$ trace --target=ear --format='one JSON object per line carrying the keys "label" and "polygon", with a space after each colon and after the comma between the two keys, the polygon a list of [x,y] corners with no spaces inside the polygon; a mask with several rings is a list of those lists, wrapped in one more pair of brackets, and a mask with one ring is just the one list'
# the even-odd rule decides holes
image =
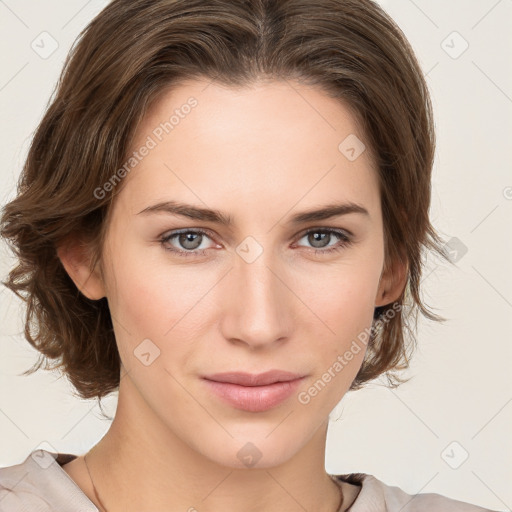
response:
{"label": "ear", "polygon": [[375,306],[385,306],[397,300],[401,295],[406,287],[408,275],[408,264],[405,259],[401,260],[396,258],[389,266],[385,267],[381,275],[376,298]]}
{"label": "ear", "polygon": [[90,246],[80,238],[70,238],[63,242],[57,249],[57,254],[66,271],[77,287],[83,295],[92,300],[98,300],[106,296],[105,288],[102,276],[98,268],[91,270],[91,255]]}

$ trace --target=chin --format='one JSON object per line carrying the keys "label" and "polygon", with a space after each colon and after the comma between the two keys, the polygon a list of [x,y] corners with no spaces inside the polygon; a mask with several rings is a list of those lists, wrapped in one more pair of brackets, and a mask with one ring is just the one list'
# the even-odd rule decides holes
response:
{"label": "chin", "polygon": [[230,437],[227,433],[221,434],[221,438],[206,437],[209,442],[208,446],[198,446],[203,455],[215,463],[233,469],[266,469],[279,466],[287,462],[303,448],[312,435],[299,430],[296,425],[285,421],[280,425],[282,418],[274,421],[256,426],[240,425],[236,431],[225,424],[226,429],[234,437]]}

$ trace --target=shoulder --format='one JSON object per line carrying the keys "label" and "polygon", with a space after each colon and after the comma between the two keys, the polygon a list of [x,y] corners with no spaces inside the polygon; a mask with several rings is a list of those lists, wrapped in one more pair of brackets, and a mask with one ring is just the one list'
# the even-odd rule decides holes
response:
{"label": "shoulder", "polygon": [[26,457],[24,461],[16,465],[0,468],[0,511],[5,512],[51,512],[57,510],[64,512],[99,512],[94,505],[68,475],[61,466],[76,457],[75,455],[62,453],[57,454],[43,450],[35,450]]}
{"label": "shoulder", "polygon": [[409,494],[398,487],[388,485],[372,475],[361,473],[354,473],[342,475],[333,475],[338,479],[361,487],[360,492],[348,512],[380,512],[384,511],[391,512],[429,512],[433,511],[454,512],[496,512],[475,505],[452,499],[436,493],[429,493]]}

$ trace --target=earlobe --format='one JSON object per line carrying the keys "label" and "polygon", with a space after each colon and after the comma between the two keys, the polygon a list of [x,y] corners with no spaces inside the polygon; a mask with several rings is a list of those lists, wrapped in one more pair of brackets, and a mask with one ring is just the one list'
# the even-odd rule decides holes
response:
{"label": "earlobe", "polygon": [[83,295],[92,300],[98,300],[106,296],[103,280],[97,269],[91,271],[90,266],[90,257],[87,245],[81,240],[66,241],[57,248],[57,254],[64,268],[77,287]]}

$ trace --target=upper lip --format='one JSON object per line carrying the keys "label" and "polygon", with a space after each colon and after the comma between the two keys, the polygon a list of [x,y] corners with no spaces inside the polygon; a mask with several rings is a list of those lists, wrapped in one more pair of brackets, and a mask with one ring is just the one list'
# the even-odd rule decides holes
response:
{"label": "upper lip", "polygon": [[220,373],[204,376],[205,379],[220,382],[231,383],[246,386],[259,386],[266,385],[278,382],[292,381],[303,377],[303,375],[298,374],[282,370],[271,370],[266,372],[258,374],[252,374],[241,372],[230,372]]}

